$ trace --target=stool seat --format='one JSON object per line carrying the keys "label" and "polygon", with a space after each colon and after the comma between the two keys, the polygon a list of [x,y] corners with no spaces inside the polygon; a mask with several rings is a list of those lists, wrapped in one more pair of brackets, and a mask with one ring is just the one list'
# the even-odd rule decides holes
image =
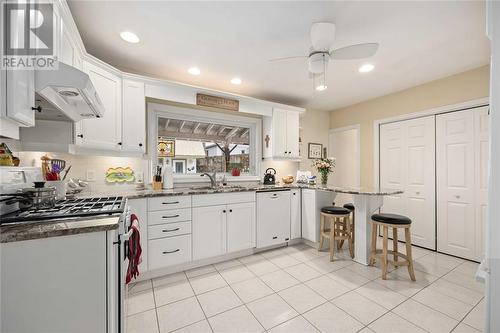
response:
{"label": "stool seat", "polygon": [[343,205],[343,207],[351,211],[354,211],[355,209],[354,205],[351,203],[347,203]]}
{"label": "stool seat", "polygon": [[411,224],[411,219],[407,217],[402,215],[385,213],[380,213],[382,214],[373,214],[371,218],[372,218],[373,221],[390,224],[401,225],[407,224]]}
{"label": "stool seat", "polygon": [[328,214],[339,215],[346,215],[350,214],[350,211],[347,209],[342,207],[334,206],[327,206],[322,208],[321,207],[321,212]]}

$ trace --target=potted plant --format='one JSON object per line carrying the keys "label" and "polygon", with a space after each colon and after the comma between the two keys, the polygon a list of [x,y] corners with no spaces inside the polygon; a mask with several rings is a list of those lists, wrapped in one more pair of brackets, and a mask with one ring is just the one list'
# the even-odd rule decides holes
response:
{"label": "potted plant", "polygon": [[321,178],[321,183],[322,185],[326,185],[328,180],[328,177],[329,173],[333,172],[334,167],[336,162],[335,158],[319,158],[321,159],[316,159],[313,163],[313,167],[315,167],[320,174]]}

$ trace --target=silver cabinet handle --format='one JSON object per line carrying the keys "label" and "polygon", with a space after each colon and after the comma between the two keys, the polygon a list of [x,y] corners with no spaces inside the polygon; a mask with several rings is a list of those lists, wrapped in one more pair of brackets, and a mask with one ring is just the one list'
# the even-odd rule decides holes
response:
{"label": "silver cabinet handle", "polygon": [[179,201],[176,201],[172,202],[162,202],[163,205],[175,204],[179,204]]}
{"label": "silver cabinet handle", "polygon": [[180,230],[180,228],[177,228],[173,229],[163,229],[162,232],[172,232]]}
{"label": "silver cabinet handle", "polygon": [[460,195],[455,195],[456,199],[460,199]]}
{"label": "silver cabinet handle", "polygon": [[414,192],[418,195],[421,193],[418,191]]}
{"label": "silver cabinet handle", "polygon": [[175,249],[177,250],[167,251],[163,251],[162,254],[168,254],[175,253],[180,251],[180,249]]}
{"label": "silver cabinet handle", "polygon": [[166,216],[162,216],[163,219],[174,218],[181,216],[178,214],[174,215]]}

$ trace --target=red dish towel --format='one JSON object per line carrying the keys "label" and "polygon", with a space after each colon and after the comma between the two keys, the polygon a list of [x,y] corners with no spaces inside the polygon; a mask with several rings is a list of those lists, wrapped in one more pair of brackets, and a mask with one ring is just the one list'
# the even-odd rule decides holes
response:
{"label": "red dish towel", "polygon": [[141,258],[142,251],[140,243],[140,235],[139,222],[138,218],[135,214],[131,214],[131,225],[130,227],[133,231],[128,241],[128,253],[129,263],[126,278],[126,283],[129,283],[139,275],[139,271],[138,267],[142,260],[142,256]]}

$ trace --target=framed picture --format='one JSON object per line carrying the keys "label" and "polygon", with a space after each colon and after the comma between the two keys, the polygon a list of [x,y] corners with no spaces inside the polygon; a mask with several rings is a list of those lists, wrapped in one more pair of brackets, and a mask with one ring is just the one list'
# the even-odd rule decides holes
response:
{"label": "framed picture", "polygon": [[175,157],[175,141],[173,140],[160,140],[159,139],[157,148],[158,150],[158,156],[161,157]]}
{"label": "framed picture", "polygon": [[308,146],[308,158],[311,159],[318,159],[322,157],[323,149],[323,145],[318,143],[309,143]]}

